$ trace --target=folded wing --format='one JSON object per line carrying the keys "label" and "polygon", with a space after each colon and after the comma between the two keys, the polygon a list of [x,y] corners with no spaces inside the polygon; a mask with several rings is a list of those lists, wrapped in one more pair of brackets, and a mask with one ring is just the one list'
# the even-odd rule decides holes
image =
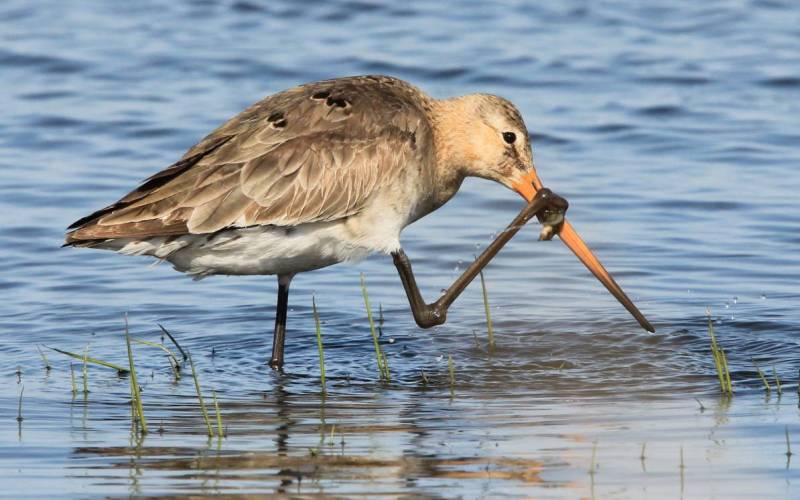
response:
{"label": "folded wing", "polygon": [[305,223],[335,220],[358,214],[380,186],[390,183],[409,165],[423,164],[431,132],[416,89],[400,81],[385,77],[356,77],[306,85],[267,97],[224,124],[188,151],[180,161],[146,180],[143,184],[117,202],[74,223],[67,235],[67,244],[117,238],[145,238],[153,236],[210,233],[226,228],[259,225],[293,226]]}

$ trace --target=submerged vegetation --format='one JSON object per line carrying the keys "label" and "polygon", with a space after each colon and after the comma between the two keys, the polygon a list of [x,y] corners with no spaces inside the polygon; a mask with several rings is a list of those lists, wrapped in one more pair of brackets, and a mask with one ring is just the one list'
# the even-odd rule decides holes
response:
{"label": "submerged vegetation", "polygon": [[[124,317],[124,332],[128,362],[128,366],[124,367],[107,361],[90,357],[88,343],[80,354],[52,347],[43,346],[53,351],[81,361],[83,389],[84,395],[89,393],[89,365],[95,365],[116,370],[119,376],[129,376],[131,415],[132,428],[143,435],[149,434],[132,344],[136,344],[159,349],[167,360],[176,384],[180,381],[183,363],[188,361],[190,367],[198,405],[208,437],[225,437],[227,430],[223,426],[223,417],[216,390],[211,391],[215,415],[215,426],[206,405],[193,357],[162,324],[157,324],[162,334],[160,343],[130,336],[127,313]],[[383,306],[379,305],[379,317],[376,325],[363,273],[360,278],[361,289],[375,352],[375,358],[380,380],[385,383],[391,380],[387,357],[380,343],[384,323]],[[733,383],[726,353],[717,336],[710,311],[707,311],[710,348],[720,390],[726,396],[733,396]],[[312,295],[312,311],[320,370],[320,394],[324,397],[327,392],[327,385],[325,357],[320,316],[316,304],[316,298]],[[488,344],[490,353],[495,344],[488,294],[484,276],[480,272],[484,310],[486,317]],[[451,399],[455,397],[455,363],[452,355],[448,353],[446,361],[446,379]],[[755,360],[751,360],[767,394],[771,392],[770,382]],[[74,363],[69,363],[71,389],[74,397],[78,392]],[[776,366],[772,365],[772,373],[778,395],[782,394],[783,387]],[[45,368],[49,372],[53,367],[42,349],[36,346]],[[420,370],[420,380],[423,386],[431,385],[433,379],[424,370]],[[18,421],[22,421],[23,388],[19,391]],[[644,467],[646,442],[641,444],[639,457]],[[787,456],[791,455],[788,426],[785,431]],[[165,335],[170,339],[177,353],[164,344]],[[595,440],[592,450],[592,463],[595,463],[597,444]],[[706,409],[702,402],[695,397],[702,413]],[[163,420],[158,432],[164,433]],[[597,467],[592,465],[589,472],[593,474]],[[17,375],[21,380],[21,370],[17,370]],[[798,384],[798,397],[800,397],[800,384]],[[332,436],[335,427],[331,427]]]}
{"label": "submerged vegetation", "polygon": [[721,392],[729,396],[733,394],[732,383],[726,355],[724,351],[717,341],[714,330],[712,317],[709,309],[707,312],[708,326],[708,332],[711,344],[711,351],[718,377]]}

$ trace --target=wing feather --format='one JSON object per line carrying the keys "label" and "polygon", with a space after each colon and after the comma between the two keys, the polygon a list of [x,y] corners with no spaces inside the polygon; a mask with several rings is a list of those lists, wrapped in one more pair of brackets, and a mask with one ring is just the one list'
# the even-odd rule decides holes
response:
{"label": "wing feather", "polygon": [[178,163],[146,180],[144,184],[113,205],[77,222],[66,238],[69,245],[85,240],[153,236],[164,234],[206,233],[246,225],[268,225],[291,226],[307,223],[341,219],[362,211],[376,191],[409,173],[409,164],[424,165],[432,161],[432,134],[426,113],[430,100],[421,91],[401,81],[387,77],[353,77],[305,85],[267,97],[224,124],[188,151]]}

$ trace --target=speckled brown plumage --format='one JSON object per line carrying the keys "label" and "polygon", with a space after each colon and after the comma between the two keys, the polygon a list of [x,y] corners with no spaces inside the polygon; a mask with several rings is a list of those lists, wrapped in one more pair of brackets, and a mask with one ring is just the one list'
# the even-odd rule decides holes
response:
{"label": "speckled brown plumage", "polygon": [[430,163],[431,128],[426,116],[431,101],[423,92],[401,80],[379,76],[363,76],[312,83],[269,96],[250,107],[218,128],[185,153],[179,162],[146,180],[143,184],[117,202],[73,224],[67,236],[67,244],[124,237],[142,238],[166,235],[212,233],[228,227],[244,227],[256,225],[294,226],[299,224],[340,219],[359,213],[378,185],[389,182],[412,166]]}

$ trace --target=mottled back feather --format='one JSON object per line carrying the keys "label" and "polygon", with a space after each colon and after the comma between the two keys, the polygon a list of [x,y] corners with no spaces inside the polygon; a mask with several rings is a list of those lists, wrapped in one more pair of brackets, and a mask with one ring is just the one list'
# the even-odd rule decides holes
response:
{"label": "mottled back feather", "polygon": [[261,225],[292,226],[306,223],[337,220],[359,213],[380,187],[392,182],[412,166],[425,164],[432,159],[432,131],[427,116],[431,100],[418,89],[400,80],[381,76],[363,76],[324,81],[301,86],[266,97],[224,124],[187,151],[179,162],[149,178],[140,186],[117,202],[75,222],[67,236],[67,244],[79,244],[83,241],[122,238],[143,238],[165,235],[212,233],[225,228]]}

